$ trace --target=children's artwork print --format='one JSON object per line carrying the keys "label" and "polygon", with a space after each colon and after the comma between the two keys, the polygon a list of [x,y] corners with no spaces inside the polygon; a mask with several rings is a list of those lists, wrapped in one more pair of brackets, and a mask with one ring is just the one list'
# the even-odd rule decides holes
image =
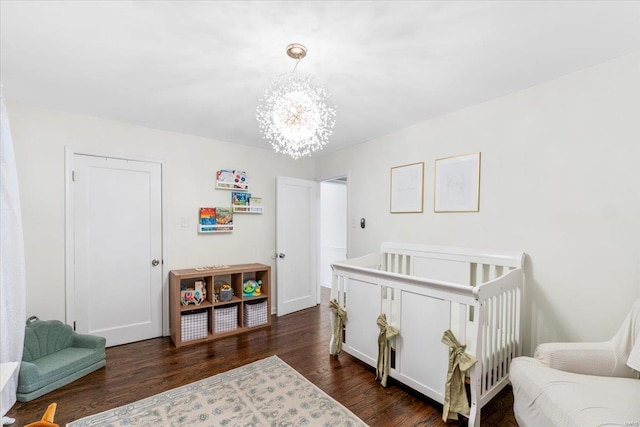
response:
{"label": "children's artwork print", "polygon": [[251,193],[241,192],[234,192],[236,191],[232,192],[232,202],[233,206],[244,206],[249,205],[249,201],[251,197]]}
{"label": "children's artwork print", "polygon": [[234,189],[241,190],[248,190],[248,178],[246,172],[237,170],[222,169],[222,170],[217,171],[217,186],[220,188]]}
{"label": "children's artwork print", "polygon": [[233,226],[233,212],[231,208],[227,207],[215,207],[216,218],[215,216],[216,225],[220,226],[224,225],[225,226]]}
{"label": "children's artwork print", "polygon": [[200,208],[199,225],[199,233],[224,232],[228,232],[233,230],[233,212],[231,207],[205,207]]}
{"label": "children's artwork print", "polygon": [[200,210],[200,218],[199,220],[201,228],[201,231],[210,231],[215,229],[216,221],[216,207],[201,207]]}

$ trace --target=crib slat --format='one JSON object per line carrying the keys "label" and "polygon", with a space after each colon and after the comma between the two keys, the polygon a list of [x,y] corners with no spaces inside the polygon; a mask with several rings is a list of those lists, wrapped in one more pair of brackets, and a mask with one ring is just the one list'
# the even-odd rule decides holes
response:
{"label": "crib slat", "polygon": [[482,308],[483,312],[483,338],[482,336],[483,344],[483,350],[482,355],[483,365],[482,380],[483,384],[482,389],[482,394],[486,393],[489,388],[489,368],[490,364],[489,357],[490,352],[489,341],[489,323],[490,319],[489,300],[486,300],[484,303]]}
{"label": "crib slat", "polygon": [[457,305],[458,310],[459,324],[459,330],[456,334],[460,343],[465,344],[467,343],[466,333],[467,331],[467,306],[461,303]]}
{"label": "crib slat", "polygon": [[470,263],[470,281],[469,283],[472,287],[477,285],[477,274],[478,264],[476,263]]}
{"label": "crib slat", "polygon": [[506,373],[508,374],[509,372],[510,363],[513,357],[513,342],[515,338],[514,333],[514,329],[513,327],[515,314],[514,307],[514,292],[510,290],[507,291],[508,305],[509,303],[508,311],[509,315],[507,336],[508,336],[507,344],[506,349],[507,353],[506,357],[507,369]]}
{"label": "crib slat", "polygon": [[502,363],[504,346],[503,336],[504,326],[504,315],[503,294],[501,294],[496,297],[497,307],[497,314],[498,320],[496,324],[496,331],[494,332],[496,335],[496,383],[502,378],[503,374],[503,367]]}
{"label": "crib slat", "polygon": [[492,340],[492,361],[491,366],[492,372],[491,379],[492,377],[491,386],[493,386],[496,382],[497,378],[498,352],[498,338],[496,332],[498,328],[499,316],[499,312],[497,300],[499,298],[496,296],[491,299],[492,303],[492,313],[493,315],[490,333]]}
{"label": "crib slat", "polygon": [[492,381],[491,386],[495,385],[498,377],[498,360],[499,356],[498,337],[497,333],[499,326],[499,312],[500,314],[498,300],[499,296],[495,296],[492,298],[493,308],[493,321],[492,328],[490,332],[492,339],[493,346],[492,355]]}

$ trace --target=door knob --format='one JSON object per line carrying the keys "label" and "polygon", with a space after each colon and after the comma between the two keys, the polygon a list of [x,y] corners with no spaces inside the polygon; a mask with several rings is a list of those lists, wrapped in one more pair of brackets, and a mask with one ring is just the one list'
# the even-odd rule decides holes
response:
{"label": "door knob", "polygon": [[285,258],[285,254],[284,253],[280,253],[279,252],[278,257],[282,259]]}
{"label": "door knob", "polygon": [[152,265],[154,266],[158,266],[160,263],[161,262],[157,259],[153,259],[152,261]]}

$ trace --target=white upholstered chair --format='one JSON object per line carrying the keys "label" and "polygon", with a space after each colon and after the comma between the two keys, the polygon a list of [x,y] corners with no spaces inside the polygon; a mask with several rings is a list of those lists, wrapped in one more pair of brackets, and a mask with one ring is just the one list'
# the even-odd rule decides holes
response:
{"label": "white upholstered chair", "polygon": [[520,427],[556,426],[571,427],[604,426],[640,426],[640,299],[637,299],[623,324],[613,338],[606,342],[590,343],[542,343],[535,351],[534,358],[520,357],[512,361],[509,374],[514,394],[514,415]]}

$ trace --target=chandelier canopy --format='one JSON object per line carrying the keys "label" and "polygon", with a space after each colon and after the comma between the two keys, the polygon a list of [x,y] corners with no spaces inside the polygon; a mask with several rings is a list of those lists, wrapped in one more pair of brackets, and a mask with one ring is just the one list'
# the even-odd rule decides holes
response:
{"label": "chandelier canopy", "polygon": [[305,57],[307,52],[305,47],[299,44],[292,44],[287,47],[287,55],[297,60],[295,67],[291,73],[280,75],[267,89],[257,108],[256,118],[264,138],[270,142],[276,152],[287,154],[296,159],[310,154],[323,148],[328,142],[329,137],[335,124],[335,108],[327,106],[326,101],[330,95],[316,80],[313,76],[297,74],[296,69],[301,59]]}

